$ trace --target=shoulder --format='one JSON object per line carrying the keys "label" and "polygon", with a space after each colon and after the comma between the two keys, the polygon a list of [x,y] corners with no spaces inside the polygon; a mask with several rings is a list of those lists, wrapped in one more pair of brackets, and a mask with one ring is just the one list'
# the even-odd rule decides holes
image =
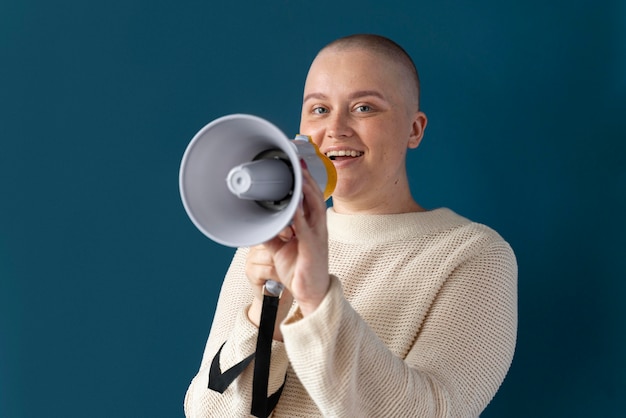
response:
{"label": "shoulder", "polygon": [[441,237],[443,241],[458,251],[471,253],[474,256],[481,254],[496,254],[501,258],[509,259],[514,261],[515,258],[513,250],[510,245],[496,230],[485,224],[473,221],[467,218],[463,217],[448,209],[447,210],[452,217],[456,217],[459,221],[457,226],[446,231],[441,231]]}

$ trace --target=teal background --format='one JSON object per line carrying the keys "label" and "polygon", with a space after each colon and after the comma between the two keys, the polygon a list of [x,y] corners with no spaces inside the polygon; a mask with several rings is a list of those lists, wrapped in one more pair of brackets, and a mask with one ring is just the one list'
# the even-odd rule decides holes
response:
{"label": "teal background", "polygon": [[4,0],[0,2],[0,417],[181,417],[184,393],[199,364],[221,281],[234,250],[214,244],[194,228],[184,212],[178,193],[178,169],[186,144],[204,124],[228,113],[250,113],[270,119],[290,136],[297,133],[303,80],[316,50],[336,37],[357,32],[375,32],[392,37],[408,50],[420,69],[423,85],[422,107],[430,119],[423,146],[409,155],[410,175],[416,198],[425,207],[445,206],[496,229],[514,246],[519,262],[519,327],[517,353],[506,381],[482,417],[619,417],[626,407],[626,305],[626,218],[626,2],[616,0],[427,2],[364,0],[359,2],[239,1],[230,2],[138,0],[78,1]]}

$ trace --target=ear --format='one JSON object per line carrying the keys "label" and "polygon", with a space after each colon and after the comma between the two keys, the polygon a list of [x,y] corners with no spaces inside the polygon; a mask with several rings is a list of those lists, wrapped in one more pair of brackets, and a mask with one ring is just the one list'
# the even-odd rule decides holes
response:
{"label": "ear", "polygon": [[418,110],[413,116],[408,144],[407,147],[413,149],[419,146],[424,135],[424,133],[427,123],[427,119],[426,114]]}

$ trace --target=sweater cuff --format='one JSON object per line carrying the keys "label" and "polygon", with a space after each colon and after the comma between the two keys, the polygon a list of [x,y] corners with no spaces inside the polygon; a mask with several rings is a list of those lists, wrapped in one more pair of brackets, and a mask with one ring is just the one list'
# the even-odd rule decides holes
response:
{"label": "sweater cuff", "polygon": [[341,321],[341,315],[343,295],[343,289],[340,281],[335,275],[330,275],[331,281],[329,289],[325,297],[319,307],[312,313],[304,318],[298,307],[281,325],[281,330],[288,352],[297,347],[312,347],[313,342],[316,347],[328,338],[333,338],[337,328]]}
{"label": "sweater cuff", "polygon": [[[232,333],[223,348],[220,357],[220,369],[223,372],[244,359],[251,354],[255,352],[258,334],[258,329],[248,318],[248,307],[240,311],[235,322]],[[288,366],[289,362],[284,343],[275,340],[272,342],[270,366],[270,376],[268,389],[270,393],[274,393],[283,384]],[[250,365],[250,376],[251,378],[252,367]]]}

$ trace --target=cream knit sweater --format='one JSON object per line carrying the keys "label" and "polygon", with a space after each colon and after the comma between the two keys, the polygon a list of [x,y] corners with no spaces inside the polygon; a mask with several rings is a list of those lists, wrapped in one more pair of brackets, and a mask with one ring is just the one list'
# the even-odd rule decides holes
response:
{"label": "cream knit sweater", "polygon": [[[485,226],[471,222],[444,208],[422,213],[390,215],[339,215],[330,208],[328,212],[331,286],[323,304],[311,315],[303,319],[295,305],[281,329],[285,343],[273,342],[269,393],[278,390],[286,375],[285,387],[272,417],[477,417],[492,399],[506,375],[514,353],[517,325],[517,264],[511,248],[497,233]],[[185,398],[185,412],[188,417],[244,417],[250,414],[252,364],[222,395],[207,388],[209,366],[218,349],[226,341],[221,356],[222,372],[255,351],[257,330],[246,317],[252,295],[244,270],[247,249],[239,249],[225,278],[199,373],[192,381]]]}

